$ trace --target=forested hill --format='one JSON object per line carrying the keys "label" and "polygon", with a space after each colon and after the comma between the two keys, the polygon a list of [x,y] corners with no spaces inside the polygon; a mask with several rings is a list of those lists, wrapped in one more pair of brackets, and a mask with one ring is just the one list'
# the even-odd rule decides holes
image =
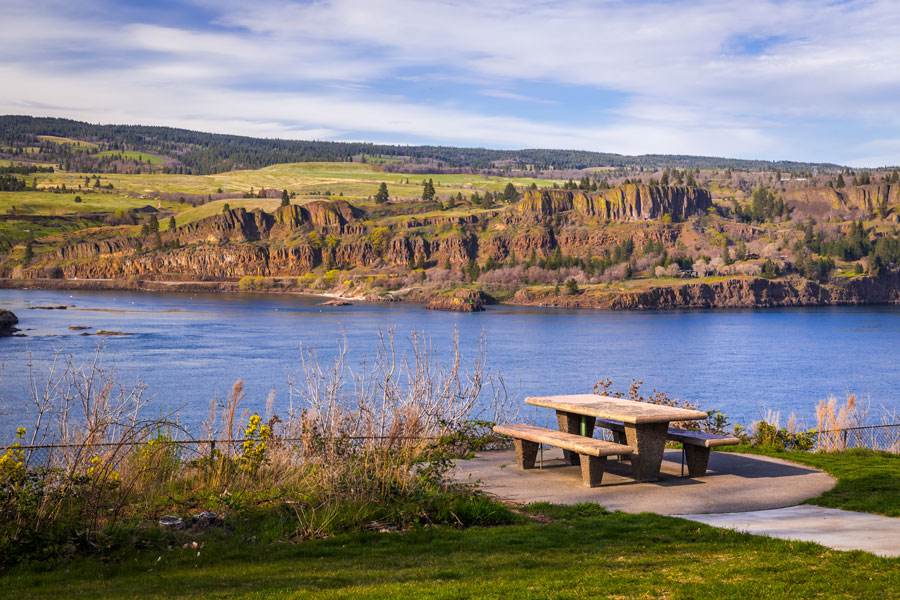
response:
{"label": "forested hill", "polygon": [[[242,169],[253,169],[280,163],[317,161],[388,160],[387,169],[398,161],[405,166],[418,165],[423,172],[433,169],[526,170],[536,171],[584,169],[589,167],[711,169],[779,170],[788,172],[829,171],[841,169],[835,164],[730,159],[717,157],[653,154],[634,156],[573,150],[536,149],[502,150],[440,146],[407,146],[349,142],[285,140],[207,133],[175,128],[137,125],[97,125],[66,119],[19,116],[0,116],[0,146],[4,147],[0,158],[42,160],[87,171],[105,171],[123,163],[123,152],[144,152],[166,158],[158,170],[177,173],[207,174]],[[76,148],[38,136],[52,136],[90,143]],[[111,152],[118,158],[118,162],[109,159]]]}

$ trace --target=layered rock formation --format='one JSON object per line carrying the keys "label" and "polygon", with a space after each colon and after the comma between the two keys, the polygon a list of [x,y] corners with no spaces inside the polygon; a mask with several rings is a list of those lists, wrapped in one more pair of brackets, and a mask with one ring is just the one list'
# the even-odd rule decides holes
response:
{"label": "layered rock formation", "polygon": [[555,296],[545,292],[536,294],[534,290],[521,290],[513,297],[513,303],[532,305],[546,305],[570,308],[598,308],[618,310],[646,310],[700,308],[768,308],[772,307],[876,304],[900,304],[900,273],[880,277],[859,277],[840,284],[820,284],[800,278],[773,280],[755,277],[733,278],[709,283],[699,282],[650,287],[641,290],[586,293],[575,296]]}
{"label": "layered rock formation", "polygon": [[804,214],[823,214],[830,211],[836,211],[842,213],[860,212],[870,214],[885,206],[889,209],[896,210],[900,205],[900,184],[872,184],[868,185],[840,188],[836,189],[828,186],[807,188],[801,188],[785,192],[782,195],[788,206]]}
{"label": "layered rock formation", "polygon": [[515,208],[520,215],[545,217],[568,211],[574,211],[585,216],[611,220],[631,221],[657,219],[668,213],[678,221],[708,209],[713,203],[708,191],[700,188],[677,186],[656,186],[628,184],[617,188],[590,193],[577,190],[529,190]]}

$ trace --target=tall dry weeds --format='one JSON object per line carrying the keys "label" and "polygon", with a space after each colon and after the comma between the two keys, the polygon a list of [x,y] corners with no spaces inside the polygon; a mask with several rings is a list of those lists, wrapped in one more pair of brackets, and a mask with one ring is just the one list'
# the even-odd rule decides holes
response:
{"label": "tall dry weeds", "polygon": [[[235,498],[283,498],[296,510],[300,535],[311,535],[342,514],[338,507],[356,506],[361,514],[375,507],[390,508],[403,499],[443,488],[448,445],[440,440],[455,434],[453,448],[465,449],[470,419],[514,419],[518,403],[510,395],[500,374],[487,372],[484,335],[480,338],[475,354],[464,361],[455,332],[448,353],[442,355],[426,337],[416,332],[399,342],[390,330],[378,336],[374,355],[351,368],[345,363],[349,348],[343,339],[334,358],[322,360],[316,348],[303,349],[299,371],[290,377],[289,403],[281,417],[273,394],[266,400],[266,436],[253,443],[259,461],[247,461],[241,439],[248,433],[242,381],[237,381],[224,401],[212,401],[209,416],[200,428],[204,443],[196,444],[171,414],[157,419],[143,419],[147,401],[143,384],[124,386],[102,364],[100,347],[90,363],[82,366],[58,353],[44,378],[31,365],[28,446],[46,446],[28,451],[20,473],[40,474],[40,482],[26,477],[4,481],[0,509],[0,523],[12,538],[40,531],[50,523],[66,523],[90,536],[124,516],[156,516],[162,505],[178,511],[170,492],[174,489],[189,507],[207,506],[216,498],[231,508]],[[36,505],[15,500],[36,488]]]}
{"label": "tall dry weeds", "polygon": [[847,394],[846,398],[842,404],[835,396],[829,396],[827,400],[820,400],[816,407],[816,420],[819,432],[819,450],[826,452],[836,452],[852,447],[861,445],[860,432],[853,429],[865,426],[869,411],[868,403],[859,402],[854,394]]}
{"label": "tall dry weeds", "polygon": [[382,498],[390,491],[403,493],[416,482],[416,464],[431,457],[436,440],[452,432],[464,422],[481,417],[493,420],[513,418],[517,403],[512,402],[501,375],[486,373],[485,337],[482,333],[474,357],[464,366],[456,331],[452,338],[449,357],[443,362],[437,350],[427,338],[418,332],[411,333],[400,351],[393,330],[378,334],[374,358],[362,361],[357,369],[348,368],[346,338],[340,341],[335,356],[328,362],[321,361],[317,347],[303,349],[300,371],[291,377],[289,410],[283,428],[285,437],[301,439],[302,460],[318,491],[327,496],[348,493],[356,499]]}

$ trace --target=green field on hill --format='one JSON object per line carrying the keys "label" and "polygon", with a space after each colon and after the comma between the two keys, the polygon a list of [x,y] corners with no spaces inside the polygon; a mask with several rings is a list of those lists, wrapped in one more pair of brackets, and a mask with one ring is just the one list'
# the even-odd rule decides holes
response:
{"label": "green field on hill", "polygon": [[[78,213],[113,213],[117,210],[125,211],[150,205],[156,208],[160,203],[154,199],[125,196],[119,193],[94,193],[82,192],[54,193],[37,191],[39,192],[0,192],[0,214],[11,214],[14,208],[14,214],[27,216],[48,215],[64,215]],[[185,208],[176,202],[162,201],[161,205],[163,209],[178,210]],[[76,195],[82,198],[82,202],[75,202]]]}
{"label": "green field on hill", "polygon": [[[100,179],[102,186],[113,185],[117,194],[112,199],[106,194],[86,194],[79,192],[62,195],[30,192],[0,193],[0,212],[6,212],[13,204],[32,214],[61,214],[84,211],[126,209],[151,204],[155,194],[212,195],[221,190],[226,193],[256,194],[261,188],[281,190],[286,189],[299,197],[325,194],[355,201],[364,201],[375,195],[381,182],[387,183],[391,199],[415,200],[421,197],[423,179],[433,179],[437,194],[445,196],[461,193],[465,198],[476,192],[501,192],[510,181],[520,189],[535,183],[545,186],[554,182],[529,178],[506,178],[467,174],[443,175],[421,175],[382,172],[377,165],[357,163],[292,163],[272,166],[261,169],[202,176],[165,174],[101,174]],[[26,175],[27,184],[36,178],[39,189],[65,185],[69,190],[85,184],[86,173],[55,172]],[[227,200],[231,207],[276,208],[263,199],[260,203],[241,198]],[[72,205],[75,194],[81,194],[85,205]],[[187,210],[189,205],[170,205],[172,210]],[[217,211],[209,208],[200,212],[207,216]],[[138,153],[147,161],[148,153]],[[95,180],[89,179],[88,190]],[[185,223],[197,219],[191,216]]]}
{"label": "green field on hill", "polygon": [[59,144],[67,144],[82,148],[97,148],[98,145],[90,142],[63,137],[50,135],[39,135],[38,138],[42,140]]}
{"label": "green field on hill", "polygon": [[108,151],[101,152],[96,156],[112,156],[116,157],[120,156],[125,159],[138,161],[141,160],[144,162],[152,164],[161,164],[165,161],[162,157],[148,152],[138,151],[124,151],[110,150]]}

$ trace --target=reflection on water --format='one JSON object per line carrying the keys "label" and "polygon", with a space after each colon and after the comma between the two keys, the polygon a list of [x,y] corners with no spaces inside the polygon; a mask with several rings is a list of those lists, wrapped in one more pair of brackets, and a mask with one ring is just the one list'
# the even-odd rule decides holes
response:
{"label": "reflection on water", "polygon": [[[656,389],[726,413],[734,422],[751,423],[768,409],[780,411],[784,423],[792,411],[812,426],[815,402],[831,394],[842,396],[849,391],[871,402],[872,413],[879,413],[881,405],[900,410],[897,349],[900,309],[886,306],[795,309],[662,312],[616,312],[494,307],[481,314],[444,313],[404,304],[360,304],[344,307],[321,307],[319,299],[285,295],[220,295],[0,290],[0,306],[14,311],[27,338],[0,338],[0,358],[5,370],[0,386],[1,438],[7,437],[23,420],[28,388],[28,356],[42,374],[57,349],[86,361],[101,342],[105,363],[115,366],[122,380],[148,383],[156,412],[179,407],[182,420],[193,425],[205,416],[210,398],[225,396],[237,377],[245,380],[246,408],[262,411],[267,394],[274,388],[278,402],[287,403],[287,371],[299,369],[299,347],[318,346],[323,359],[331,355],[342,336],[348,338],[351,365],[374,352],[377,333],[392,327],[401,340],[415,329],[426,334],[438,349],[448,349],[455,328],[465,354],[472,357],[482,330],[487,338],[488,366],[502,371],[509,386],[518,396],[589,392],[596,381],[608,377],[624,392],[633,378],[644,382],[645,391]],[[110,337],[80,334],[100,330],[128,332],[135,335]],[[68,310],[30,310],[27,306],[68,305]],[[68,329],[73,326],[89,327],[83,331]]]}

